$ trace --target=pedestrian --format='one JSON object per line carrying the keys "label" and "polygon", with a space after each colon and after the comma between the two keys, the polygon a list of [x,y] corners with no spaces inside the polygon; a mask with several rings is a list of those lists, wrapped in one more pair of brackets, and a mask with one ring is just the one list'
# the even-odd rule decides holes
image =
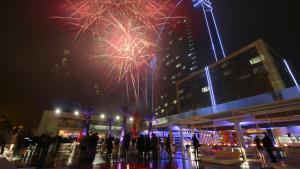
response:
{"label": "pedestrian", "polygon": [[165,145],[166,151],[169,155],[170,158],[172,158],[172,146],[171,148],[172,144],[170,139],[170,135],[169,134],[165,141]]}
{"label": "pedestrian", "polygon": [[144,140],[144,151],[145,155],[144,158],[149,158],[150,153],[151,149],[151,141],[149,135],[147,135]]}
{"label": "pedestrian", "polygon": [[195,134],[193,134],[192,141],[193,147],[194,149],[195,159],[198,158],[198,154],[199,142]]}
{"label": "pedestrian", "polygon": [[113,156],[113,160],[118,161],[119,157],[120,142],[120,139],[119,138],[115,138],[114,140],[113,153],[112,152]]}
{"label": "pedestrian", "polygon": [[112,152],[113,144],[113,139],[111,135],[109,135],[106,140],[106,152],[107,150],[106,155],[106,162],[110,162]]}
{"label": "pedestrian", "polygon": [[158,139],[154,133],[152,133],[151,144],[152,153],[153,159],[157,160],[158,154]]}
{"label": "pedestrian", "polygon": [[85,163],[87,158],[87,146],[88,142],[87,144],[88,135],[87,135],[83,137],[80,142],[79,147],[80,152],[79,155],[79,162],[81,163]]}
{"label": "pedestrian", "polygon": [[124,154],[125,152],[124,156],[125,154],[125,158],[127,161],[127,156],[130,144],[130,140],[131,140],[130,136],[127,132],[124,134],[122,147]]}
{"label": "pedestrian", "polygon": [[9,129],[5,129],[0,135],[0,145],[1,147],[0,154],[1,156],[4,152],[6,146],[10,139],[10,131]]}
{"label": "pedestrian", "polygon": [[262,143],[261,139],[257,136],[256,136],[254,141],[256,145],[256,149],[258,154],[258,156],[262,164],[262,168],[269,168],[270,166],[270,164],[268,158],[266,158],[266,156]]}
{"label": "pedestrian", "polygon": [[89,137],[88,142],[88,159],[87,157],[88,163],[92,163],[94,160],[96,152],[96,148],[99,140],[98,133],[94,133]]}
{"label": "pedestrian", "polygon": [[272,140],[268,134],[266,133],[265,132],[265,136],[262,140],[263,146],[267,152],[268,155],[271,160],[271,162],[276,163],[277,163],[277,161],[273,153],[274,148],[275,148],[273,144]]}
{"label": "pedestrian", "polygon": [[144,142],[144,138],[142,134],[140,134],[137,139],[136,148],[137,146],[138,154],[138,159],[142,159],[143,157]]}

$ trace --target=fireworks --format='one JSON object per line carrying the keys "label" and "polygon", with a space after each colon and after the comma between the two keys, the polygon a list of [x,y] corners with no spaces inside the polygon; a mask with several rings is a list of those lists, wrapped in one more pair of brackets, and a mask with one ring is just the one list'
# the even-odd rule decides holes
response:
{"label": "fireworks", "polygon": [[140,79],[140,75],[148,69],[149,63],[154,56],[154,51],[157,46],[156,44],[160,29],[171,17],[168,17],[172,11],[179,4],[175,5],[174,0],[67,0],[64,4],[64,10],[67,12],[66,16],[57,16],[52,18],[63,20],[64,24],[72,28],[71,30],[77,30],[74,33],[74,39],[76,40],[87,33],[93,36],[95,54],[95,58],[109,64],[111,70],[107,74],[110,78],[111,82],[119,84],[122,80],[126,82],[127,90],[128,95],[129,82],[131,84],[137,104],[139,99]]}

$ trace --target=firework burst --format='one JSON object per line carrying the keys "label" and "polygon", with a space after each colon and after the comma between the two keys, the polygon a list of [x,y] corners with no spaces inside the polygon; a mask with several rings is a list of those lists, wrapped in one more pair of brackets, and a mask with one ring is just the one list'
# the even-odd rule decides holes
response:
{"label": "firework burst", "polygon": [[[67,0],[64,4],[64,8],[67,13],[67,16],[57,16],[52,18],[63,20],[64,25],[71,26],[72,30],[77,30],[74,33],[74,39],[78,41],[78,38],[86,33],[90,34],[93,37],[95,53],[94,58],[109,64],[110,70],[107,74],[111,82],[109,86],[111,87],[113,83],[118,84],[124,80],[126,83],[128,96],[129,87],[130,85],[137,103],[139,102],[141,74],[148,70],[150,60],[154,57],[154,53],[158,36],[160,35],[160,28],[170,19],[169,15],[173,8],[177,8],[173,0]],[[179,17],[172,17],[173,18],[181,18]]]}

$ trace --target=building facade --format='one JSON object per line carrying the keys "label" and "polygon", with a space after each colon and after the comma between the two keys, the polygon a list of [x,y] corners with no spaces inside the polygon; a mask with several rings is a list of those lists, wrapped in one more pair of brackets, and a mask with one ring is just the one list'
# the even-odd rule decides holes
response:
{"label": "building facade", "polygon": [[[282,78],[283,77],[287,77],[288,73],[282,65],[283,60],[277,57],[272,55],[268,46],[263,40],[259,40],[233,53],[227,57],[215,63],[208,66],[214,98],[215,104],[220,104],[265,93],[281,90],[292,85],[289,81]],[[205,69],[203,69],[177,82],[176,86],[177,90],[178,108],[179,113],[195,110],[201,108],[208,107],[212,105],[210,88]]]}

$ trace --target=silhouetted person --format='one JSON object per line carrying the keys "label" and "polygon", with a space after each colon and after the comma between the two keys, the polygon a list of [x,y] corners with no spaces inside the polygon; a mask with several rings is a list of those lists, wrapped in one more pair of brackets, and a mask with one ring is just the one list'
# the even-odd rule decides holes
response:
{"label": "silhouetted person", "polygon": [[148,158],[149,156],[149,154],[151,150],[151,141],[149,135],[147,135],[144,140],[144,148],[145,158]]}
{"label": "silhouetted person", "polygon": [[1,149],[0,154],[1,156],[4,152],[4,150],[9,141],[10,137],[10,131],[9,129],[5,129],[0,135],[0,143]]}
{"label": "silhouetted person", "polygon": [[113,144],[113,139],[111,135],[110,134],[106,140],[106,150],[107,148],[106,157],[106,161],[109,162],[110,162],[112,152]]}
{"label": "silhouetted person", "polygon": [[166,143],[165,147],[167,152],[168,153],[170,158],[172,158],[172,147],[170,146],[172,146],[170,138],[169,134],[165,141],[165,145]]}
{"label": "silhouetted person", "polygon": [[136,148],[137,146],[138,154],[138,159],[141,159],[143,156],[144,142],[144,136],[140,134],[137,139]]}
{"label": "silhouetted person", "polygon": [[270,158],[272,162],[276,163],[277,161],[273,153],[274,147],[273,143],[270,137],[270,136],[267,135],[267,133],[265,133],[265,136],[262,140],[263,145],[268,154],[268,155]]}
{"label": "silhouetted person", "polygon": [[79,158],[79,162],[81,163],[85,163],[87,160],[87,154],[88,144],[87,146],[88,142],[88,135],[87,135],[83,137],[80,142],[79,147],[80,153]]}
{"label": "silhouetted person", "polygon": [[119,138],[115,138],[114,140],[114,144],[113,151],[114,149],[113,154],[113,160],[117,161],[119,156],[119,151],[120,143],[120,139]]}
{"label": "silhouetted person", "polygon": [[124,135],[122,147],[124,154],[125,152],[124,156],[125,154],[125,158],[127,161],[127,156],[130,144],[131,139],[129,134],[127,133],[124,134]]}
{"label": "silhouetted person", "polygon": [[97,133],[95,133],[91,135],[88,140],[88,162],[91,163],[93,162],[95,157],[97,144],[98,144],[99,138]]}
{"label": "silhouetted person", "polygon": [[198,142],[198,140],[195,134],[194,134],[192,138],[192,142],[194,150],[195,156],[196,159],[198,156],[199,140]]}
{"label": "silhouetted person", "polygon": [[266,159],[265,157],[265,153],[264,148],[263,148],[261,139],[257,136],[256,137],[254,141],[256,145],[256,149],[259,157],[262,164],[262,168],[269,168],[269,164]]}
{"label": "silhouetted person", "polygon": [[154,133],[152,133],[151,143],[151,147],[152,151],[153,159],[157,159],[158,155],[158,146],[159,142],[158,144],[158,139]]}

